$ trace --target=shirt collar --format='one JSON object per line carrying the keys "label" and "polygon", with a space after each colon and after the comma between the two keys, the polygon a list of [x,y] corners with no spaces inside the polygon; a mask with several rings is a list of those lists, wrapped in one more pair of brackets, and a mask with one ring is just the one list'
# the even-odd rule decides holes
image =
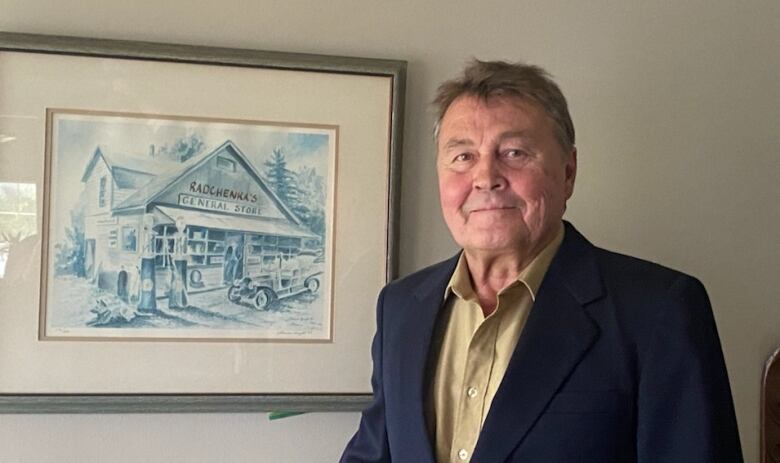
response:
{"label": "shirt collar", "polygon": [[[500,294],[519,283],[527,287],[534,301],[548,267],[564,239],[564,229],[562,221],[555,237],[519,274],[515,281],[499,292]],[[461,299],[466,300],[475,300],[476,296],[474,292],[464,253],[461,253],[454,271],[445,290],[444,296],[445,300],[453,293]]]}

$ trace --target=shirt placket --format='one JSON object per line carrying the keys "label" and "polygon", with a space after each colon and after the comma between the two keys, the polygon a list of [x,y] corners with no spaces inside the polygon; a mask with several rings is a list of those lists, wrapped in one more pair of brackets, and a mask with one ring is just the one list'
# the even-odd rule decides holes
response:
{"label": "shirt placket", "polygon": [[469,344],[463,380],[460,393],[457,417],[450,460],[458,463],[470,460],[472,454],[481,429],[485,407],[486,394],[488,389],[490,376],[495,356],[495,344],[498,325],[496,317],[489,317],[482,322],[475,332]]}

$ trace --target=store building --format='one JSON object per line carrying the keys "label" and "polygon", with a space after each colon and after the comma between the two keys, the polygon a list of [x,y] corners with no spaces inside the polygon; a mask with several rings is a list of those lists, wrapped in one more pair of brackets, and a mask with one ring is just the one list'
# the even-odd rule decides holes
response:
{"label": "store building", "polygon": [[98,146],[88,163],[81,180],[85,186],[85,266],[87,273],[99,286],[130,302],[138,298],[142,258],[154,257],[156,298],[165,297],[171,278],[174,258],[184,255],[186,260],[186,286],[190,293],[222,288],[239,278],[262,272],[263,268],[303,254],[312,255],[321,254],[324,246],[320,237],[302,226],[300,221],[265,183],[255,167],[233,142],[227,141],[214,150],[181,163],[155,159],[153,147],[148,158],[115,155]]}

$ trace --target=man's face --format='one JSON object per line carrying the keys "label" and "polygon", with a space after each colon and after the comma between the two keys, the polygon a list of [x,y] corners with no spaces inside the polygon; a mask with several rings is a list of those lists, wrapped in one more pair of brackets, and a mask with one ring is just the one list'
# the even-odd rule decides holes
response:
{"label": "man's face", "polygon": [[566,153],[555,137],[554,123],[537,104],[515,97],[490,97],[487,101],[470,95],[465,95],[456,99],[447,110],[441,122],[438,141],[437,166],[441,206],[445,220],[456,242],[467,251],[495,253],[536,253],[554,236],[564,213],[566,200],[572,195],[576,172],[576,151]]}

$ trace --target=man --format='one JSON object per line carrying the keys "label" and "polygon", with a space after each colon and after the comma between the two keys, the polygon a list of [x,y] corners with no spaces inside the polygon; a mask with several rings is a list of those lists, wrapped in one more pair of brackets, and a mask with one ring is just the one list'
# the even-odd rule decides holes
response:
{"label": "man", "polygon": [[378,297],[377,332],[372,346],[374,402],[363,412],[359,430],[347,446],[341,462],[475,462],[479,463],[636,462],[742,462],[742,458],[727,374],[706,290],[696,279],[661,266],[594,247],[562,217],[573,192],[577,168],[575,133],[563,94],[543,70],[530,65],[474,61],[460,78],[442,84],[436,100],[439,110],[436,132],[440,200],[444,218],[456,242],[464,249],[459,255],[387,285]]}

